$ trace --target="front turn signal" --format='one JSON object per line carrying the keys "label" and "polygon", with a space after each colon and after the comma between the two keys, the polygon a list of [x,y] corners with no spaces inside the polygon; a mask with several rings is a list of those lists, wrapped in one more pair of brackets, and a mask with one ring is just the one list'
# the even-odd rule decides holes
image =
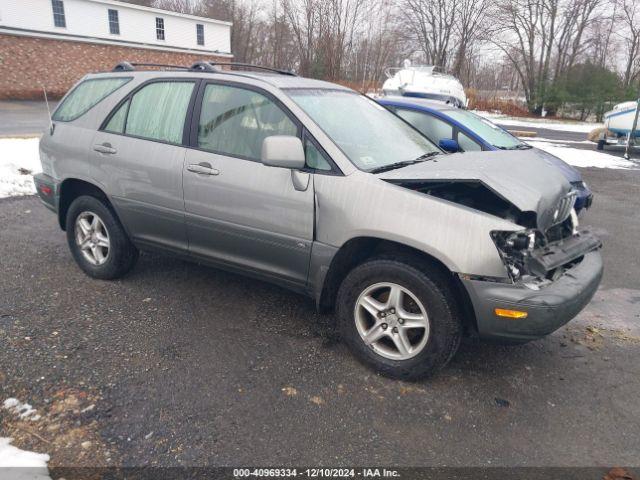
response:
{"label": "front turn signal", "polygon": [[523,311],[496,308],[494,311],[497,316],[506,318],[515,319],[523,319],[528,317],[528,313]]}

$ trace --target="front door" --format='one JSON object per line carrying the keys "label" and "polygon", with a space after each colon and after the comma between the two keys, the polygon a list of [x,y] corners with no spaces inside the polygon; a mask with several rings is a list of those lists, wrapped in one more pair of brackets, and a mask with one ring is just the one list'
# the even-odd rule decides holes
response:
{"label": "front door", "polygon": [[306,283],[314,226],[314,194],[312,177],[305,191],[295,190],[291,170],[265,166],[260,162],[262,141],[270,135],[300,135],[300,128],[276,101],[265,93],[235,85],[210,83],[204,86],[195,109],[197,124],[197,135],[192,133],[194,148],[187,150],[184,166],[184,195],[189,252],[195,256],[260,274],[287,283],[301,286]]}
{"label": "front door", "polygon": [[113,201],[121,219],[135,242],[185,252],[187,248],[182,183],[182,172],[186,149],[183,144],[188,107],[195,89],[196,81],[175,80],[171,81],[155,81],[144,86],[127,98],[108,120],[104,128],[96,134],[93,144],[93,160],[104,172],[104,177],[109,183]]}

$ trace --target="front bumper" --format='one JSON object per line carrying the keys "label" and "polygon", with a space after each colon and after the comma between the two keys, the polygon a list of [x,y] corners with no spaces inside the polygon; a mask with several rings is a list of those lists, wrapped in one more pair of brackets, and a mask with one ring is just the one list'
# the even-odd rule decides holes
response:
{"label": "front bumper", "polygon": [[[507,284],[471,279],[462,279],[471,299],[477,320],[478,332],[481,338],[522,342],[542,337],[553,332],[574,318],[590,301],[599,286],[603,272],[603,265],[600,249],[585,254],[581,262],[564,272],[562,276],[551,284],[536,290],[521,285]],[[527,312],[528,316],[522,319],[509,319],[495,315],[495,308],[517,310]]]}

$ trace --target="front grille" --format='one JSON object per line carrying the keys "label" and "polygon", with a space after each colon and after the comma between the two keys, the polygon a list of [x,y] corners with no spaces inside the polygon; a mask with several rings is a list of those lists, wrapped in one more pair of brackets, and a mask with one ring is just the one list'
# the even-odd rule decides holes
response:
{"label": "front grille", "polygon": [[557,206],[553,217],[554,225],[562,222],[567,219],[571,212],[574,206],[576,199],[577,194],[575,191],[571,191],[570,193],[561,198]]}

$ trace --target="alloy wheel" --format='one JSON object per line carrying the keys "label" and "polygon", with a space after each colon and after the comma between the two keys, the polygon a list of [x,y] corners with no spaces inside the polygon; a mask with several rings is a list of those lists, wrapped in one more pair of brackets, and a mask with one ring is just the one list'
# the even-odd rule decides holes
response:
{"label": "alloy wheel", "polygon": [[92,212],[86,211],[77,216],[75,227],[75,234],[76,242],[86,260],[93,265],[99,266],[105,263],[109,257],[110,245],[109,233],[102,219],[96,214]]}
{"label": "alloy wheel", "polygon": [[357,300],[354,311],[354,317],[357,330],[363,341],[379,355],[392,360],[407,360],[419,354],[425,347],[429,338],[429,319],[424,305],[410,290],[398,284],[387,282],[382,282],[370,286],[361,293]]}

